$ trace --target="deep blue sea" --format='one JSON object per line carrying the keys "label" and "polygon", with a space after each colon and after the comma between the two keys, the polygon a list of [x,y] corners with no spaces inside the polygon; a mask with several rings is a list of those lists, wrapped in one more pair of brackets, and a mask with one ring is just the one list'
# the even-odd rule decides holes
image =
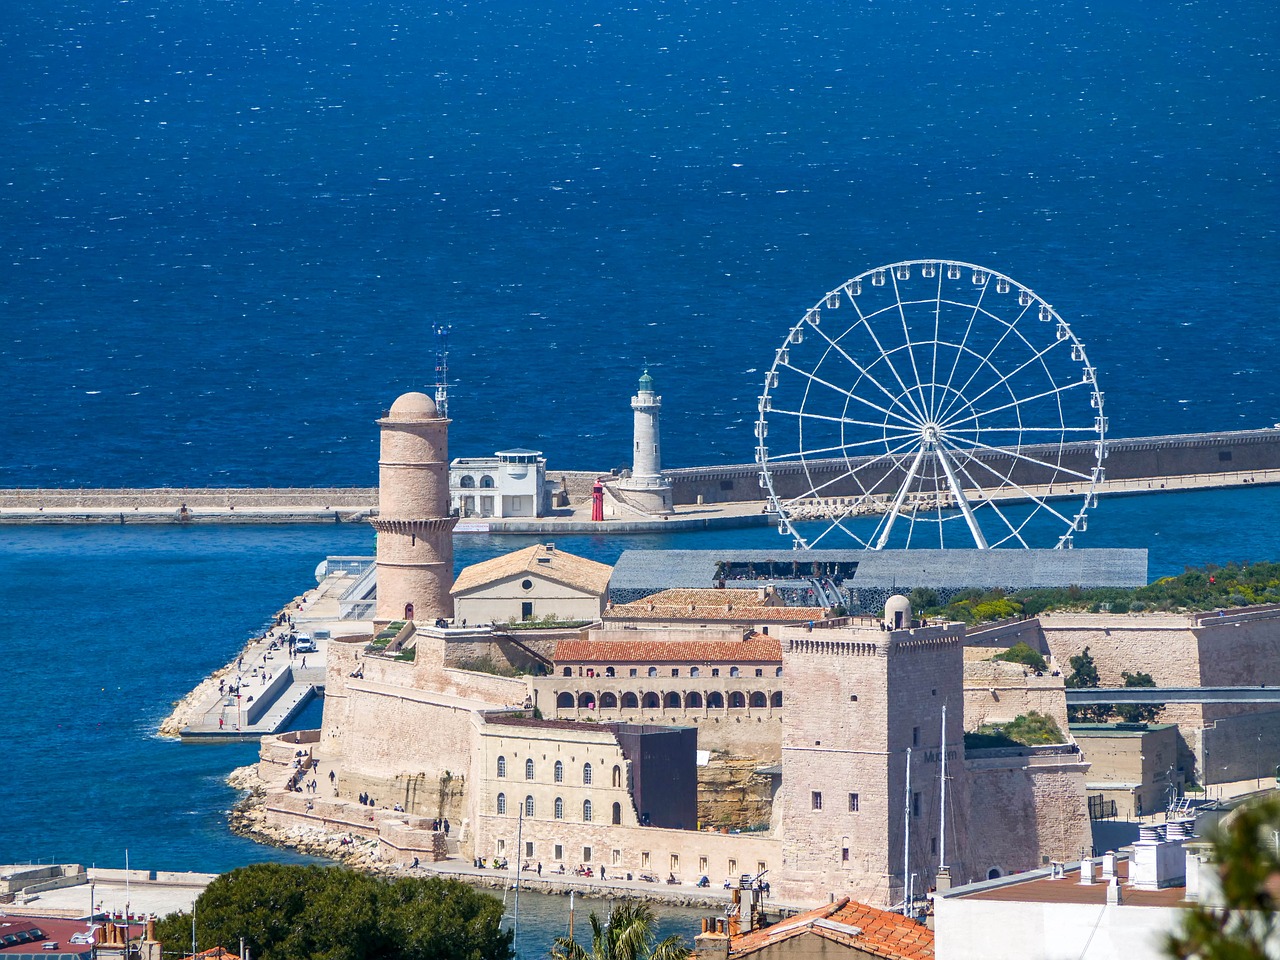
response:
{"label": "deep blue sea", "polygon": [[[1052,302],[1090,349],[1115,436],[1269,426],[1280,420],[1278,97],[1279,6],[1267,0],[1130,4],[1041,0],[1004,4],[701,0],[410,3],[403,0],[55,0],[5,4],[0,31],[0,486],[355,485],[376,479],[376,418],[400,392],[434,383],[435,326],[450,325],[452,453],[472,456],[519,444],[545,450],[554,468],[606,469],[627,462],[634,378],[647,363],[663,396],[664,457],[668,466],[750,461],[758,385],[787,329],[824,291],[876,265],[923,256],[973,261],[1010,275]],[[213,870],[280,855],[227,834],[225,771],[253,757],[252,746],[181,746],[152,736],[167,707],[257,630],[327,554],[371,553],[371,533],[352,527],[194,530],[0,528],[0,641],[12,784],[0,817],[0,860],[52,858],[117,865]],[[1258,489],[1102,502],[1077,545],[1150,546],[1153,576],[1196,562],[1280,557],[1280,493]],[[636,541],[648,545],[784,544],[769,530]],[[520,545],[522,540],[459,539],[459,564]],[[571,548],[611,560],[623,543],[582,537]]]}

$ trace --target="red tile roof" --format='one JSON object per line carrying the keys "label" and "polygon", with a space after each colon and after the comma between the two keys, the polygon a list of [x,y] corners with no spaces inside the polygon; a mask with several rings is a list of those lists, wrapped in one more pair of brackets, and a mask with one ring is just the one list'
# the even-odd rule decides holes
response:
{"label": "red tile roof", "polygon": [[740,958],[794,937],[811,934],[886,960],[934,960],[934,933],[926,927],[899,914],[871,907],[845,898],[838,901],[784,920],[772,926],[736,938],[731,942],[730,958]]}
{"label": "red tile roof", "polygon": [[553,660],[558,664],[581,663],[585,664],[650,663],[758,663],[781,664],[781,647],[778,639],[764,634],[751,634],[740,641],[708,640],[683,641],[639,640],[625,642],[585,639],[559,640],[556,645]]}
{"label": "red tile roof", "polygon": [[757,591],[737,589],[681,588],[665,590],[634,602],[609,605],[603,619],[662,621],[666,620],[685,621],[751,623],[771,623],[817,621],[826,618],[826,609],[819,607],[791,607],[761,600]]}

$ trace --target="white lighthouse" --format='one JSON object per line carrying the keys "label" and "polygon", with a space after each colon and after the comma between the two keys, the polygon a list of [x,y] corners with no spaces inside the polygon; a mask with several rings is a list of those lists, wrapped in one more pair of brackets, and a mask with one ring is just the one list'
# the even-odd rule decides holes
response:
{"label": "white lighthouse", "polygon": [[661,474],[661,461],[659,421],[662,398],[655,393],[653,379],[646,369],[639,381],[637,393],[631,398],[631,406],[634,413],[633,452],[633,467],[630,476],[611,485],[618,499],[634,510],[645,514],[662,515],[673,513],[671,482]]}

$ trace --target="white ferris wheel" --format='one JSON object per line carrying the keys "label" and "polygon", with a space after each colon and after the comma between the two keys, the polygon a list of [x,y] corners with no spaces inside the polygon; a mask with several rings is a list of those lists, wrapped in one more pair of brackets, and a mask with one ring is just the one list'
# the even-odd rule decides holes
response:
{"label": "white ferris wheel", "polygon": [[1102,482],[1107,422],[1095,372],[1079,339],[1053,307],[1021,283],[978,265],[944,260],[913,260],[882,266],[856,276],[827,293],[791,327],[767,374],[755,428],[760,481],[781,533],[793,537],[797,549],[855,544],[872,549],[891,547],[1071,547]]}

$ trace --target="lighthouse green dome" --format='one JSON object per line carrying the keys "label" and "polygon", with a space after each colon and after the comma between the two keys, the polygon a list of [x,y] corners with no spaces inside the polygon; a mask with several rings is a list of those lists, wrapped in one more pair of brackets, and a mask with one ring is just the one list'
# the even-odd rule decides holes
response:
{"label": "lighthouse green dome", "polygon": [[654,382],[647,369],[646,369],[639,381],[639,392],[654,392]]}

